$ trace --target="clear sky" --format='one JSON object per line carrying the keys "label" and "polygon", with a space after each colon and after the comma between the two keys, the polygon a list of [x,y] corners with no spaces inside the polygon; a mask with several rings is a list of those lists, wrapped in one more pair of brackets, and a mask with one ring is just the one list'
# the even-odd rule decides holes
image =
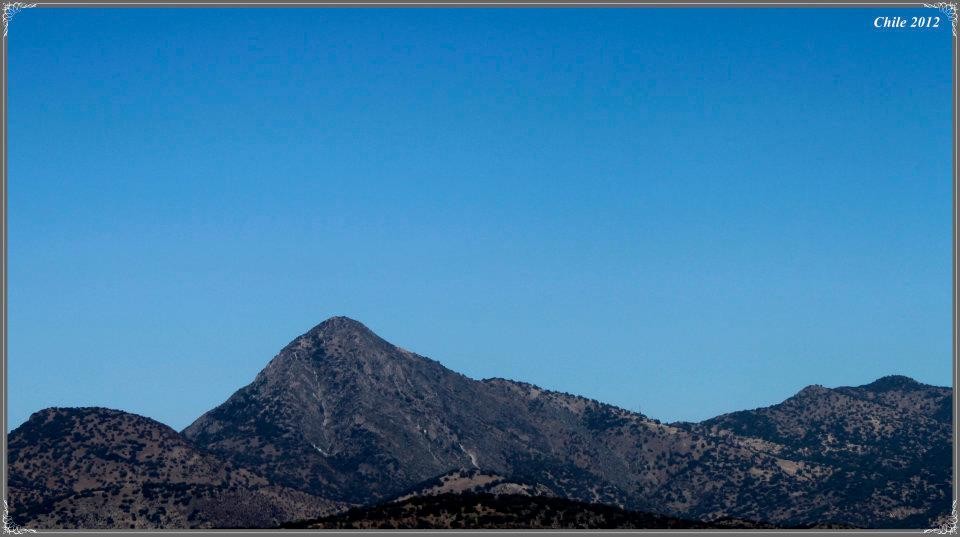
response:
{"label": "clear sky", "polygon": [[940,29],[877,30],[875,16],[942,16],[931,9],[36,9],[19,12],[9,31],[9,427],[47,406],[99,405],[137,412],[180,429],[244,385],[290,340],[333,314],[357,318],[388,340],[475,378],[506,377],[599,399],[666,420],[692,420],[778,402],[809,384],[858,385],[895,372],[937,385],[951,385],[951,35],[943,16]]}

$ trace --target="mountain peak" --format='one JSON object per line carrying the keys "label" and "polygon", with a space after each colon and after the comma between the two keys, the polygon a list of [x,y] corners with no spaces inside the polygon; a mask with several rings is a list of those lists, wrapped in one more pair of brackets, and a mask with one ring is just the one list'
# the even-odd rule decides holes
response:
{"label": "mountain peak", "polygon": [[310,344],[317,344],[330,350],[334,348],[359,350],[382,349],[393,349],[392,345],[380,337],[362,323],[354,319],[344,316],[335,316],[327,319],[314,327],[293,342],[299,345]]}
{"label": "mountain peak", "polygon": [[889,375],[880,378],[869,384],[862,386],[865,389],[876,392],[882,392],[894,390],[912,390],[920,388],[922,385],[915,380],[907,376],[901,375]]}
{"label": "mountain peak", "polygon": [[794,397],[803,396],[816,396],[831,392],[829,391],[831,390],[820,384],[812,384],[814,385],[809,385],[800,390]]}
{"label": "mountain peak", "polygon": [[372,331],[362,323],[349,317],[343,316],[334,316],[325,320],[310,330],[309,333],[337,333],[341,332],[368,333],[372,334]]}

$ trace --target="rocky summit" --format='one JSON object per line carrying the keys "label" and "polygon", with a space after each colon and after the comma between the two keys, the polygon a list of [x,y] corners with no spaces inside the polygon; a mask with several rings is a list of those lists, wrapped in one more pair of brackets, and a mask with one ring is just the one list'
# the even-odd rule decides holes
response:
{"label": "rocky summit", "polygon": [[[597,528],[606,520],[644,520],[651,524],[723,527],[732,520],[755,527],[811,527],[928,528],[948,514],[951,506],[952,390],[920,384],[906,377],[887,377],[860,387],[808,387],[776,406],[723,415],[701,423],[666,423],[590,399],[505,379],[475,380],[445,368],[440,363],[389,344],[356,320],[335,316],[308,331],[283,348],[251,382],[178,434],[153,420],[102,409],[55,409],[39,412],[10,436],[11,514],[15,522],[30,527],[269,527],[322,519],[345,528],[342,512],[364,513],[362,527],[377,527],[371,513],[393,513],[399,499],[432,512],[438,501],[449,506],[457,493],[481,499],[517,527],[530,527],[517,513],[542,510],[555,528],[558,520],[587,520]],[[404,520],[425,524],[419,515],[389,519],[392,528]],[[576,516],[577,506],[600,504],[619,511],[592,508]],[[460,518],[455,524],[485,525],[484,518]],[[559,516],[556,503],[522,498],[565,499]]]}

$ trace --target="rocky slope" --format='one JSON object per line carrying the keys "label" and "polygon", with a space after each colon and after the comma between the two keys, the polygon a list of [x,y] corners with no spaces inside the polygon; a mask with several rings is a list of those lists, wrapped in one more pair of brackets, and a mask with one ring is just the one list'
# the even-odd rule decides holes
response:
{"label": "rocky slope", "polygon": [[[573,395],[548,391],[529,384],[499,379],[475,381],[383,340],[355,320],[339,317],[324,322],[286,346],[252,382],[183,431],[192,442],[282,484],[339,501],[366,504],[380,503],[423,481],[458,468],[474,468],[543,488],[568,499],[705,520],[734,517],[788,525],[835,523],[871,527],[922,527],[949,509],[950,424],[943,411],[949,404],[949,390],[886,379],[860,388],[807,388],[781,405],[759,412],[756,426],[731,414],[700,424],[663,424],[638,414]],[[765,424],[778,418],[784,425],[771,433]]]}
{"label": "rocky slope", "polygon": [[[178,434],[153,420],[106,409],[51,409],[37,414],[10,435],[10,495],[14,521],[33,527],[263,527],[322,517],[351,505],[372,506],[402,503],[433,509],[439,496],[451,509],[457,501],[450,495],[515,498],[493,510],[518,523],[527,504],[554,514],[538,520],[568,520],[549,503],[525,503],[518,498],[563,498],[575,505],[602,504],[617,509],[715,525],[737,518],[782,527],[819,526],[927,529],[950,512],[952,390],[923,385],[903,377],[886,377],[866,386],[834,388],[810,386],[779,405],[724,415],[701,423],[668,424],[600,402],[505,379],[473,380],[383,340],[357,321],[336,316],[292,341],[247,385]],[[576,524],[613,520],[586,514]],[[420,514],[403,523],[422,523]]]}
{"label": "rocky slope", "polygon": [[[778,467],[772,457],[758,457],[747,447],[731,443],[708,443],[699,436],[599,402],[502,379],[476,381],[442,367],[439,363],[388,344],[355,320],[334,317],[293,341],[248,385],[184,430],[184,435],[194,443],[278,483],[347,502],[368,504],[388,499],[414,484],[457,468],[479,468],[527,483],[536,483],[574,500],[639,508],[672,508],[670,501],[687,502],[685,497],[673,498],[673,489],[665,490],[674,475],[704,455],[731,464],[757,457],[756,465],[775,472]],[[726,470],[717,465],[702,467],[696,477],[714,481],[723,479]]]}
{"label": "rocky slope", "polygon": [[809,472],[813,465],[829,469],[804,496],[793,499],[782,512],[784,518],[809,521],[816,516],[865,526],[930,527],[949,504],[952,460],[952,394],[950,389],[924,385],[902,376],[889,376],[860,387],[825,388],[821,386],[808,387],[779,405],[724,415],[689,428],[703,434],[733,433],[739,437],[759,439],[758,451],[780,457],[787,468],[798,474]]}
{"label": "rocky slope", "polygon": [[13,520],[34,528],[274,527],[284,521],[328,512],[343,507],[302,492],[272,485],[264,478],[196,449],[171,428],[144,417],[105,408],[53,408],[36,413],[9,436],[9,501]]}

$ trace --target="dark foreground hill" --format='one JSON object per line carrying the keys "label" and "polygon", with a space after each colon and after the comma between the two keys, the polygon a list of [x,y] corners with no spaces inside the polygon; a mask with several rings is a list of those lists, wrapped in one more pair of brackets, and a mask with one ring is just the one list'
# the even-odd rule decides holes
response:
{"label": "dark foreground hill", "polygon": [[[229,464],[236,477],[203,480],[203,486],[235,487],[259,496],[269,485],[276,507],[252,509],[258,522],[318,519],[329,511],[297,517],[311,500],[321,510],[331,506],[383,504],[430,480],[465,467],[501,477],[527,495],[552,497],[687,520],[743,519],[783,526],[835,525],[881,528],[927,528],[950,511],[952,391],[920,384],[904,377],[886,377],[866,386],[837,388],[809,387],[777,406],[725,415],[699,424],[668,424],[593,400],[504,379],[474,380],[387,342],[356,321],[341,317],[327,320],[291,342],[247,385],[184,430],[176,447]],[[70,462],[68,474],[85,485],[97,471],[83,437],[60,449],[54,440],[29,447],[57,432],[24,425],[11,436],[11,483],[20,483],[12,497],[16,522],[37,527],[70,527],[77,520],[104,525],[100,517],[54,515],[32,508],[38,495],[49,500],[46,485],[33,474],[38,464],[49,464],[53,473]],[[140,482],[128,492],[143,510],[134,523],[157,527],[180,527],[224,522],[215,515],[204,515],[229,492],[183,494],[211,498],[193,517],[155,513],[168,504],[149,502]],[[89,501],[68,499],[53,512],[90,511]],[[146,474],[151,484],[167,483],[166,473]],[[128,462],[128,473],[148,460],[140,458]]]}
{"label": "dark foreground hill", "polygon": [[611,505],[587,503],[556,497],[552,491],[543,486],[516,482],[508,478],[476,469],[460,469],[422,483],[391,501],[369,507],[356,507],[345,512],[317,519],[284,524],[285,528],[338,529],[460,529],[477,528],[500,529],[676,529],[737,528],[741,529],[776,528],[768,524],[732,519],[720,519],[707,522],[682,519],[649,513],[629,511]]}
{"label": "dark foreground hill", "polygon": [[736,520],[721,520],[709,523],[681,519],[660,515],[628,511],[611,505],[591,504],[556,497],[464,492],[412,497],[405,500],[369,507],[352,509],[344,513],[310,521],[286,524],[285,528],[334,529],[465,529],[476,528],[499,529],[696,529],[717,528],[740,529],[769,529],[775,526]]}

